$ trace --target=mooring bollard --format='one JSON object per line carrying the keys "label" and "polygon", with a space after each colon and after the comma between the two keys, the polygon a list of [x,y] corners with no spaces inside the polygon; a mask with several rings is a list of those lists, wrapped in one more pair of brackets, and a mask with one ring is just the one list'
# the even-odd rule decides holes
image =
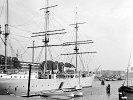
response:
{"label": "mooring bollard", "polygon": [[108,86],[106,88],[106,93],[109,94],[110,94],[110,84],[108,84]]}
{"label": "mooring bollard", "polygon": [[105,85],[105,84],[104,80],[101,80],[101,85]]}

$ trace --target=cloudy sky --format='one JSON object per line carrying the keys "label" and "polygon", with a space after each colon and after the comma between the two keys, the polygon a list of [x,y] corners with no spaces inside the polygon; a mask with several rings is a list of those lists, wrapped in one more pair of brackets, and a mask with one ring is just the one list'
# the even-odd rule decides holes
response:
{"label": "cloudy sky", "polygon": [[[78,22],[85,22],[85,24],[81,25],[80,26],[78,31],[79,33],[79,40],[88,40],[90,39],[94,41],[94,45],[90,46],[91,50],[95,51],[98,53],[94,54],[94,59],[93,64],[94,62],[95,67],[97,67],[101,65],[101,69],[121,70],[125,70],[128,64],[133,36],[133,1],[131,0],[49,0],[49,5],[58,5],[57,7],[53,8],[50,9],[50,20],[52,25],[51,25],[50,29],[54,29],[56,28],[60,29],[65,28],[67,32],[67,35],[63,36],[60,38],[56,37],[62,41],[72,41],[70,38],[72,37],[72,33],[74,33],[74,31],[73,27],[68,24],[70,24],[74,23],[76,19],[75,14],[76,10],[77,12],[77,16]],[[10,45],[16,44],[15,45],[15,49],[10,50],[15,53],[13,54],[8,52],[9,55],[14,55],[17,50],[18,48],[18,50],[21,55],[23,54],[24,55],[19,58],[23,58],[23,60],[31,59],[31,50],[27,51],[27,46],[31,46],[34,39],[31,36],[33,32],[38,32],[44,30],[44,11],[40,11],[39,9],[45,7],[45,0],[25,0],[27,1],[21,0],[9,0],[9,23],[10,29],[11,35],[10,33],[9,39]],[[2,26],[2,30],[4,30],[4,25],[6,21],[5,14],[5,1],[7,0],[1,0],[0,3],[0,23]],[[1,40],[0,42],[0,54],[4,54],[4,48]],[[37,41],[36,45],[41,44],[43,44],[38,42],[40,38],[40,37],[36,39]],[[131,65],[133,68],[133,60],[131,60]],[[7,47],[12,49],[12,46]],[[36,51],[36,53],[37,53],[41,51]],[[54,41],[53,37],[52,38]]]}

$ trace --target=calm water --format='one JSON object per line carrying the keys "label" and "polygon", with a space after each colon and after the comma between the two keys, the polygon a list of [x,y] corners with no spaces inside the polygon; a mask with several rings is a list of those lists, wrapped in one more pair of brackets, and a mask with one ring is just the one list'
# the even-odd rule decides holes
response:
{"label": "calm water", "polygon": [[[83,91],[84,96],[82,97],[70,99],[68,100],[118,100],[118,94],[117,90],[118,92],[118,87],[122,85],[121,84],[124,82],[122,81],[105,81],[105,85],[101,85],[101,82],[99,81],[94,81],[93,84],[93,86],[88,88],[84,88]],[[58,100],[56,99],[47,98],[39,97],[26,98],[11,96],[5,96],[1,95],[0,98],[0,100]],[[110,95],[107,95],[106,92],[106,87],[109,83],[110,85]]]}

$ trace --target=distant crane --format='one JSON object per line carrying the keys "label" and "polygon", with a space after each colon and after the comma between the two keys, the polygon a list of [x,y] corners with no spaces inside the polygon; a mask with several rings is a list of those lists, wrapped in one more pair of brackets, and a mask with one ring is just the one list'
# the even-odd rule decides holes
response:
{"label": "distant crane", "polygon": [[95,73],[97,73],[97,72],[101,66],[100,64],[99,66],[96,70]]}

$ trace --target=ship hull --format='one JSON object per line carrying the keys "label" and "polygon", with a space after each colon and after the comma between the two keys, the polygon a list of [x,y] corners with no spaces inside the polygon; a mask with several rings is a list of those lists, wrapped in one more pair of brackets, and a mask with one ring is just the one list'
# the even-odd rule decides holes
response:
{"label": "ship hull", "polygon": [[[38,93],[42,91],[48,90],[59,89],[60,84],[63,82],[62,88],[73,88],[73,87],[81,85],[83,87],[88,87],[92,86],[92,83],[94,79],[95,75],[93,73],[93,75],[86,77],[84,77],[80,78],[80,82],[79,83],[79,78],[73,78],[57,79],[31,79],[30,86],[30,93],[33,94]],[[25,95],[27,93],[28,87],[28,79],[5,79],[1,78],[0,81],[0,93],[3,94],[10,94],[21,95]]]}

